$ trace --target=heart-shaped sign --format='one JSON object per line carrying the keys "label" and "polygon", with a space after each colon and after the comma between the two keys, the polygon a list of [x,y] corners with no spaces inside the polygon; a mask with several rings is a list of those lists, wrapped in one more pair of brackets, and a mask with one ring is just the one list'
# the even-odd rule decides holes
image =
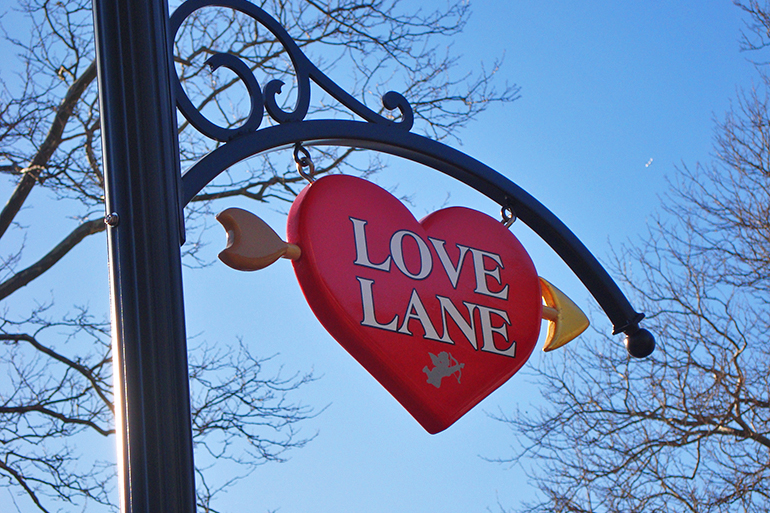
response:
{"label": "heart-shaped sign", "polygon": [[401,202],[385,190],[365,180],[345,175],[332,175],[321,178],[305,188],[293,204],[288,217],[288,241],[301,247],[301,257],[294,261],[294,270],[311,309],[330,334],[410,412],[427,431],[434,434],[448,427],[518,371],[532,353],[540,331],[542,308],[540,286],[533,262],[519,241],[502,223],[478,211],[460,207],[441,209],[418,222]]}

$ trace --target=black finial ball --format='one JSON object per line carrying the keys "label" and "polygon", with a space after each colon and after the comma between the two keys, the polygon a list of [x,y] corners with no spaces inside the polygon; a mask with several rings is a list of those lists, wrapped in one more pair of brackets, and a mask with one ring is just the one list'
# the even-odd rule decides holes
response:
{"label": "black finial ball", "polygon": [[625,345],[628,353],[635,358],[644,358],[652,354],[655,348],[655,340],[653,335],[646,329],[641,328],[636,331],[627,335],[625,341]]}

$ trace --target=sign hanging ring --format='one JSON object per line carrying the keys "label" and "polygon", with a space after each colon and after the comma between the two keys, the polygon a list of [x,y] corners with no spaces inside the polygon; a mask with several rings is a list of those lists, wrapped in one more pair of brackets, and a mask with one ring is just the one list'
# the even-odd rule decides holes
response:
{"label": "sign hanging ring", "polygon": [[[315,167],[311,157],[307,149],[303,146],[301,142],[297,142],[294,147],[293,153],[293,157],[296,164],[297,170],[300,175],[311,183],[315,180],[314,175],[315,171]],[[304,172],[307,167],[309,172]],[[300,151],[304,155],[300,156]]]}

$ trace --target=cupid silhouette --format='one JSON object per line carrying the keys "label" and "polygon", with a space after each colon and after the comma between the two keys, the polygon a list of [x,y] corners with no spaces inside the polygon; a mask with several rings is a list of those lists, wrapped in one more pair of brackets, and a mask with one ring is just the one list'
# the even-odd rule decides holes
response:
{"label": "cupid silhouette", "polygon": [[423,371],[427,376],[427,382],[440,389],[442,379],[456,373],[457,382],[460,383],[462,372],[464,365],[459,363],[452,355],[447,352],[442,352],[436,355],[428,353],[435,368],[429,370],[428,366],[423,367]]}

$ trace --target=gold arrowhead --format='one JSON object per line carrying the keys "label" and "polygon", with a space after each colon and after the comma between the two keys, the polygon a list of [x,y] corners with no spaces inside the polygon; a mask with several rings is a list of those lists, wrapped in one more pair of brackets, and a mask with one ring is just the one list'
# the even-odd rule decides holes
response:
{"label": "gold arrowhead", "polygon": [[227,241],[226,248],[218,255],[221,261],[232,268],[243,271],[252,271],[262,269],[270,265],[282,257],[297,260],[300,256],[301,252],[298,246],[284,242],[269,225],[257,216],[245,210],[238,208],[229,208],[217,214],[216,218],[223,226],[227,232]]}
{"label": "gold arrowhead", "polygon": [[589,320],[576,304],[557,288],[540,276],[541,290],[544,303],[543,310],[543,318],[549,321],[548,326],[548,331],[543,351],[551,351],[566,344],[581,334],[589,325]]}

